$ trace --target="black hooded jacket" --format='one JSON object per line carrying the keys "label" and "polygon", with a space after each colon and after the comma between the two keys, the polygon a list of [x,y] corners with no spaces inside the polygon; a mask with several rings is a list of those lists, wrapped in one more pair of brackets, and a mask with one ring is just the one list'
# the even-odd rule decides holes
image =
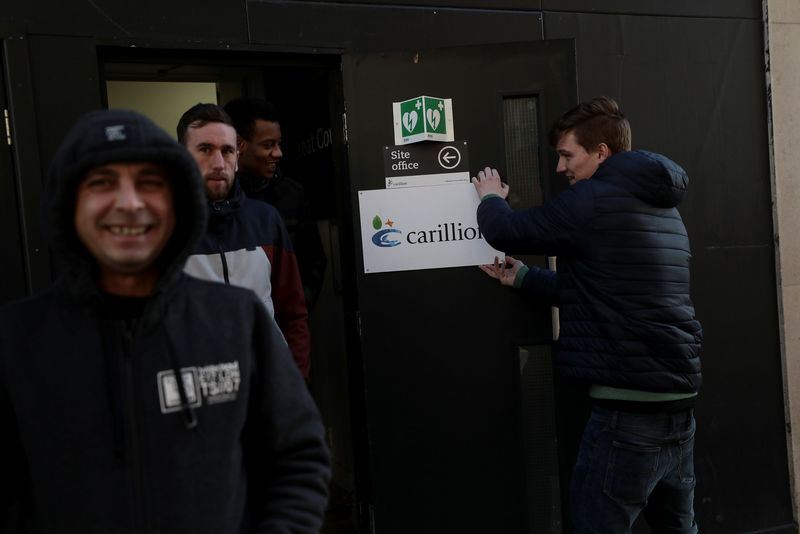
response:
{"label": "black hooded jacket", "polygon": [[[327,496],[329,460],[319,415],[276,325],[252,292],[190,277],[181,272],[186,258],[204,233],[207,205],[198,169],[189,153],[148,119],[128,111],[99,111],[82,117],[63,141],[48,172],[43,217],[60,274],[55,284],[43,293],[0,309],[0,462],[4,467],[0,482],[0,529],[12,520],[25,532],[318,533]],[[76,187],[87,170],[102,163],[146,160],[164,165],[172,181],[177,225],[160,261],[160,279],[135,320],[115,318],[113,307],[95,284],[94,262],[75,235],[73,219]]]}
{"label": "black hooded jacket", "polygon": [[563,376],[592,384],[659,393],[695,393],[701,385],[700,347],[703,333],[690,298],[690,247],[686,230],[676,207],[685,194],[689,178],[681,168],[666,157],[641,150],[615,154],[602,163],[590,179],[579,181],[544,205],[513,213],[502,198],[488,195],[478,207],[478,221],[484,236],[493,247],[513,253],[554,255],[558,257],[558,273],[535,268],[517,276],[524,290],[551,298],[559,307],[560,328],[558,362]]}
{"label": "black hooded jacket", "polygon": [[282,170],[278,166],[273,177],[269,179],[244,173],[237,173],[237,178],[247,197],[265,202],[275,207],[280,214],[285,224],[295,251],[303,287],[307,309],[310,313],[322,289],[327,263],[327,259],[318,228],[304,189],[301,184],[283,174]]}

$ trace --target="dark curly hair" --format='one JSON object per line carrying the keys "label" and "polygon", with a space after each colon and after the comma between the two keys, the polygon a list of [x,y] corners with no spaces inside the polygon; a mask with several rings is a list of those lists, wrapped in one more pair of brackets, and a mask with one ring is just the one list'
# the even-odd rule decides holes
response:
{"label": "dark curly hair", "polygon": [[195,128],[200,128],[209,123],[222,123],[234,127],[233,121],[226,111],[217,104],[205,103],[198,103],[183,114],[178,123],[176,130],[178,141],[185,146],[186,138],[186,133],[190,127]]}
{"label": "dark curly hair", "polygon": [[273,104],[263,99],[254,97],[239,97],[225,104],[224,109],[232,118],[234,127],[239,135],[246,141],[251,141],[254,131],[256,120],[263,120],[269,122],[279,122],[277,110]]}

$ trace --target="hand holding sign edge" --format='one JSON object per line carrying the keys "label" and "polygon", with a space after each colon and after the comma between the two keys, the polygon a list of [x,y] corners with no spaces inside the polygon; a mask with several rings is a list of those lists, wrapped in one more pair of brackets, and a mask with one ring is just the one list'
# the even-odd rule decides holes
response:
{"label": "hand holding sign edge", "polygon": [[500,175],[496,169],[487,167],[483,170],[478,172],[478,176],[472,178],[472,182],[475,186],[479,197],[481,200],[487,195],[494,194],[499,196],[504,199],[507,198],[509,191],[509,186],[501,181]]}

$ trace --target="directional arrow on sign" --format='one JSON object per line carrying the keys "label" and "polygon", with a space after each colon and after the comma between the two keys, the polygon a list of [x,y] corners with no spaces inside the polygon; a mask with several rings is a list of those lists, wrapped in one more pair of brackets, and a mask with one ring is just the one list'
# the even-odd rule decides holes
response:
{"label": "directional arrow on sign", "polygon": [[446,169],[452,169],[458,166],[461,160],[461,155],[458,149],[453,146],[444,146],[439,152],[438,157],[438,161],[441,166]]}

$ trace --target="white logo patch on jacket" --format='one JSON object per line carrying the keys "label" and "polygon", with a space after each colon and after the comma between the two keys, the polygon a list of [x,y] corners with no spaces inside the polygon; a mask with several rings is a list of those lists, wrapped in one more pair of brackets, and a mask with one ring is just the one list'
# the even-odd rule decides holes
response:
{"label": "white logo patch on jacket", "polygon": [[[192,407],[198,407],[205,403],[210,405],[236,400],[241,380],[238,361],[233,361],[199,367],[194,366],[180,369],[188,404]],[[157,379],[160,400],[161,412],[165,414],[181,410],[181,397],[174,371],[172,369],[158,372]]]}

